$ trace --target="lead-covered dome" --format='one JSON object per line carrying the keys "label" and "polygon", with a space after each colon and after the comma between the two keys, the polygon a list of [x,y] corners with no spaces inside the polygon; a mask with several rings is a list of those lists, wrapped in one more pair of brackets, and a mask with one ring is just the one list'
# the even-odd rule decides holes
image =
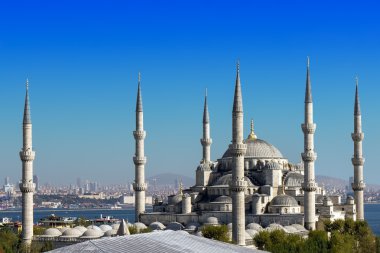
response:
{"label": "lead-covered dome", "polygon": [[[229,174],[225,175],[221,177],[213,184],[214,186],[223,185],[230,185],[230,184],[232,180],[232,174]],[[244,179],[247,183],[248,188],[249,187],[253,187],[254,185],[248,177],[244,177]]]}
{"label": "lead-covered dome", "polygon": [[281,195],[279,195],[273,198],[270,204],[272,206],[286,206],[291,207],[298,206],[296,199],[291,196],[283,194]]}
{"label": "lead-covered dome", "polygon": [[286,175],[285,182],[285,186],[290,187],[301,187],[303,182],[304,182],[304,175],[301,174],[296,172],[290,172]]}
{"label": "lead-covered dome", "polygon": [[[261,159],[265,158],[270,159],[282,159],[283,157],[282,153],[274,146],[271,144],[263,140],[259,139],[247,139],[245,142],[247,146],[245,157],[252,158]],[[229,149],[224,153],[223,158],[232,157],[231,150]]]}

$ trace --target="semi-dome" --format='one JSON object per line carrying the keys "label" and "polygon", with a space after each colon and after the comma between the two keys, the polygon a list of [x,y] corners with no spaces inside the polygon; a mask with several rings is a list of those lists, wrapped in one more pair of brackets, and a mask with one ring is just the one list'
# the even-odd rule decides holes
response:
{"label": "semi-dome", "polygon": [[100,230],[94,229],[89,228],[91,229],[88,229],[83,233],[82,238],[98,238],[102,236],[103,236],[104,233]]}
{"label": "semi-dome", "polygon": [[259,233],[257,230],[250,229],[246,229],[245,231],[247,235],[248,234],[250,238],[256,237],[254,236]]}
{"label": "semi-dome", "polygon": [[[274,146],[263,140],[259,139],[247,139],[245,142],[247,146],[245,157],[260,159],[266,158],[269,159],[282,159],[283,157],[282,153]],[[232,157],[231,150],[229,149],[224,153],[223,158]]]}
{"label": "semi-dome", "polygon": [[56,228],[49,228],[45,230],[42,236],[43,237],[55,237],[60,236],[63,234]]}
{"label": "semi-dome", "polygon": [[[213,185],[213,186],[224,185],[229,185],[231,183],[232,179],[232,174],[229,174],[225,175],[219,178]],[[253,187],[254,185],[248,177],[244,177],[244,179],[247,183],[248,188],[249,187]]]}
{"label": "semi-dome", "polygon": [[66,230],[62,233],[62,237],[78,237],[82,235],[82,232],[77,229],[74,228],[70,228]]}
{"label": "semi-dome", "polygon": [[294,206],[298,206],[296,199],[291,196],[283,194],[282,194],[273,198],[270,204],[272,206],[289,206],[293,207]]}
{"label": "semi-dome", "polygon": [[222,196],[217,197],[214,201],[211,202],[218,203],[232,203],[232,199],[231,197],[222,195]]}
{"label": "semi-dome", "polygon": [[182,194],[176,194],[178,195],[171,196],[169,200],[169,204],[172,205],[176,205],[182,202]]}
{"label": "semi-dome", "polygon": [[62,233],[68,229],[70,228],[68,227],[62,227],[57,229]]}
{"label": "semi-dome", "polygon": [[301,187],[303,182],[304,182],[304,175],[303,175],[299,173],[294,172],[290,172],[286,175],[285,182],[285,186],[290,187]]}

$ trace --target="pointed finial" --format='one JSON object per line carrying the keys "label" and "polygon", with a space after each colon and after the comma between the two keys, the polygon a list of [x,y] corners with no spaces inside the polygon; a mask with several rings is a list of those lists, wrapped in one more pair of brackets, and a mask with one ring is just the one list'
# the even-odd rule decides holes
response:
{"label": "pointed finial", "polygon": [[254,132],[254,123],[253,119],[251,119],[250,128],[250,133],[247,139],[249,140],[253,140],[257,139],[257,137]]}
{"label": "pointed finial", "polygon": [[240,70],[240,61],[238,58],[237,63],[237,72],[241,71]]}
{"label": "pointed finial", "polygon": [[142,100],[141,91],[141,84],[140,86],[141,78],[141,74],[139,71],[138,76],[138,88],[137,97],[136,108],[136,112],[143,112]]}
{"label": "pointed finial", "polygon": [[358,77],[357,74],[355,78],[356,82],[355,99],[354,111],[354,115],[361,115],[360,104],[359,94],[358,85]]}
{"label": "pointed finial", "polygon": [[307,69],[306,84],[305,101],[305,103],[312,103],[312,94],[311,89],[310,72],[310,59],[311,58],[307,57]]}
{"label": "pointed finial", "polygon": [[138,81],[140,84],[141,80],[141,72],[138,72]]}
{"label": "pointed finial", "polygon": [[205,88],[205,97],[207,97],[207,88]]}
{"label": "pointed finial", "polygon": [[29,82],[27,77],[26,82],[26,88],[28,91],[29,86]]}

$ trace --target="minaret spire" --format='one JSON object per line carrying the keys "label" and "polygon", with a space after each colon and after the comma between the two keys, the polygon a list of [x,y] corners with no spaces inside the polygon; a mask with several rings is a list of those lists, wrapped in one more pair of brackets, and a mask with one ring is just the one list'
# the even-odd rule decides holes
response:
{"label": "minaret spire", "polygon": [[365,186],[363,174],[363,168],[365,159],[363,158],[362,151],[362,141],[364,138],[364,134],[362,131],[361,113],[358,86],[358,79],[356,76],[355,106],[354,104],[354,133],[352,133],[352,139],[354,142],[354,155],[352,159],[352,163],[354,167],[354,181],[352,184],[352,188],[354,192],[355,201],[356,205],[357,217],[358,220],[364,220],[364,200],[363,193]]}
{"label": "minaret spire", "polygon": [[234,99],[232,115],[232,143],[229,147],[232,155],[232,180],[230,184],[230,190],[232,197],[232,241],[239,245],[245,245],[245,190],[247,186],[247,183],[244,179],[244,156],[247,148],[243,141],[243,108],[241,88],[240,77],[240,67],[238,61],[237,68]]}
{"label": "minaret spire", "polygon": [[305,94],[305,115],[304,124],[301,124],[304,135],[304,152],[302,153],[302,157],[304,164],[304,182],[302,186],[304,193],[304,206],[305,224],[305,228],[309,230],[315,230],[316,223],[315,212],[315,192],[317,188],[317,185],[315,181],[314,162],[317,156],[314,150],[314,136],[316,125],[313,121],[313,104],[311,91],[310,70],[310,61],[308,56],[307,61],[306,91]]}
{"label": "minaret spire", "polygon": [[144,141],[146,134],[144,130],[143,117],[143,107],[142,103],[141,86],[140,84],[141,80],[141,76],[139,72],[138,79],[138,87],[136,107],[136,129],[133,133],[135,140],[136,144],[136,148],[135,155],[133,159],[135,166],[135,181],[133,184],[133,188],[135,192],[135,220],[139,222],[140,214],[145,213],[145,193],[147,186],[145,182],[145,167],[146,159],[144,151]]}
{"label": "minaret spire", "polygon": [[22,232],[22,238],[24,243],[29,247],[33,236],[33,196],[35,188],[35,184],[33,182],[33,161],[35,157],[35,153],[32,148],[32,124],[30,115],[29,92],[29,83],[26,79],[26,91],[24,112],[23,121],[23,145],[22,149],[19,154],[22,162],[22,179],[19,185],[20,189],[22,193],[22,223],[23,227]]}
{"label": "minaret spire", "polygon": [[31,120],[30,106],[29,99],[29,82],[27,78],[26,80],[26,89],[25,102],[24,111],[23,124],[30,124],[32,123]]}
{"label": "minaret spire", "polygon": [[201,139],[200,140],[202,147],[202,159],[196,171],[196,186],[199,191],[203,190],[207,185],[210,177],[211,171],[210,147],[212,143],[212,140],[210,136],[210,123],[208,107],[207,98],[207,88],[205,91],[204,105],[203,116],[203,135]]}

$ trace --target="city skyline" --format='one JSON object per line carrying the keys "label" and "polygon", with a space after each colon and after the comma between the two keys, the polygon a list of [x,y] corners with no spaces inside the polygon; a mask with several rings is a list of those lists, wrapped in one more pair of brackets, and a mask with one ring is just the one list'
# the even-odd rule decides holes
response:
{"label": "city skyline", "polygon": [[[318,128],[315,137],[317,157],[315,173],[347,179],[354,174],[351,160],[353,149],[352,141],[355,86],[355,75],[358,74],[363,121],[363,131],[366,135],[363,145],[365,159],[364,178],[367,183],[376,183],[380,179],[376,172],[376,141],[380,137],[377,131],[380,123],[376,113],[380,102],[375,97],[379,92],[376,68],[379,62],[377,45],[380,36],[373,31],[380,21],[370,3],[355,6],[348,3],[344,6],[330,4],[325,11],[322,6],[304,5],[295,10],[287,5],[289,18],[280,23],[286,14],[263,3],[248,4],[243,1],[238,5],[220,3],[218,10],[212,11],[212,4],[176,4],[170,6],[151,3],[143,8],[144,4],[98,3],[88,6],[71,3],[64,6],[50,3],[22,6],[14,17],[10,16],[18,6],[8,3],[1,4],[11,11],[0,18],[7,26],[0,40],[0,53],[3,57],[0,72],[0,104],[3,121],[0,149],[4,155],[0,166],[2,174],[17,182],[21,175],[18,153],[22,140],[21,130],[25,79],[29,77],[34,146],[38,155],[33,169],[42,182],[65,183],[74,182],[79,177],[110,183],[132,182],[134,175],[134,141],[132,133],[135,126],[134,117],[137,76],[140,70],[147,136],[145,144],[147,158],[146,171],[147,176],[168,172],[192,176],[202,155],[202,122],[204,90],[208,88],[208,100],[212,144],[211,161],[221,157],[231,140],[231,108],[236,60],[240,59],[242,90],[244,94],[244,137],[248,136],[250,119],[254,118],[256,134],[279,148],[290,161],[299,163],[303,149],[302,130],[306,56],[310,56],[315,118]],[[198,20],[186,13],[191,10],[199,16]],[[314,12],[302,13],[310,8],[315,8]],[[344,11],[337,13],[338,7],[342,7]],[[84,13],[87,6],[90,12]]]}

